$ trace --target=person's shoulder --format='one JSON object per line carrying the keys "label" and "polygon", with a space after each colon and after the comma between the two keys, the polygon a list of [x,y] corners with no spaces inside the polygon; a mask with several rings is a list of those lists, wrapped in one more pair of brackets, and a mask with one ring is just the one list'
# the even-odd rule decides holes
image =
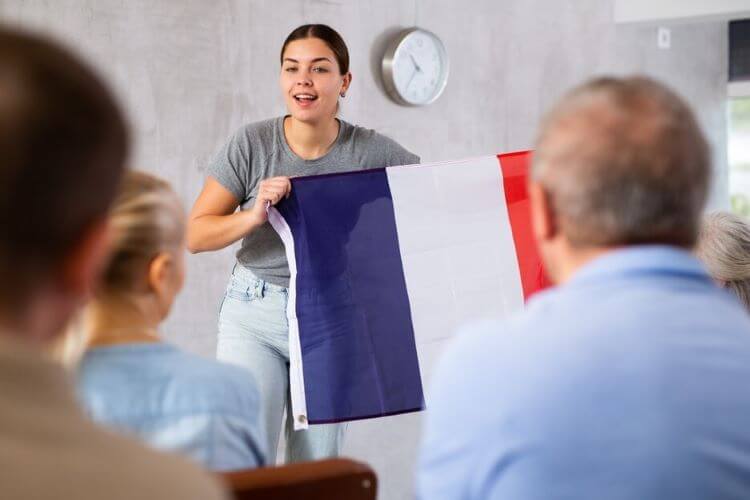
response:
{"label": "person's shoulder", "polygon": [[440,435],[449,434],[454,446],[473,447],[484,429],[497,425],[497,419],[501,417],[496,406],[509,391],[509,386],[524,376],[513,367],[511,362],[514,358],[511,354],[515,339],[522,337],[516,317],[476,322],[461,327],[447,344],[432,375],[426,401],[428,416],[426,446],[437,453],[446,446],[446,441]]}
{"label": "person's shoulder", "polygon": [[223,362],[201,355],[189,352],[175,346],[171,346],[171,354],[175,359],[174,364],[184,368],[184,372],[185,376],[199,377],[210,381],[214,380],[217,381],[230,380],[240,377],[252,376],[252,373],[241,367]]}
{"label": "person's shoulder", "polygon": [[466,351],[466,355],[478,355],[482,353],[494,356],[508,351],[509,346],[523,347],[522,339],[529,339],[533,334],[544,330],[543,325],[545,317],[554,312],[556,290],[541,291],[526,302],[522,309],[515,311],[502,318],[490,318],[467,323],[458,329],[451,346],[458,354]]}
{"label": "person's shoulder", "polygon": [[234,130],[230,137],[228,145],[230,151],[240,151],[248,160],[252,156],[262,155],[267,154],[276,148],[278,141],[278,132],[279,122],[284,117],[277,117],[244,124]]}
{"label": "person's shoulder", "polygon": [[349,123],[341,119],[341,123],[344,130],[342,135],[345,141],[350,141],[358,148],[370,151],[378,152],[384,155],[388,166],[400,164],[402,165],[419,163],[420,159],[418,155],[413,154],[392,138],[375,130]]}
{"label": "person's shoulder", "polygon": [[80,449],[82,455],[80,463],[86,463],[86,471],[79,471],[89,477],[94,477],[106,484],[109,492],[108,498],[137,498],[145,500],[171,498],[205,500],[226,499],[224,489],[215,479],[196,465],[181,457],[174,455],[155,451],[131,440],[92,426],[85,437],[90,449]]}
{"label": "person's shoulder", "polygon": [[73,374],[78,388],[84,392],[88,390],[101,391],[109,393],[109,386],[124,384],[131,380],[133,367],[140,367],[144,365],[144,358],[152,356],[150,350],[159,346],[161,344],[122,344],[110,346],[100,346],[88,348],[77,362]]}
{"label": "person's shoulder", "polygon": [[252,373],[244,368],[181,350],[174,349],[175,366],[181,367],[179,376],[174,382],[175,388],[211,407],[211,410],[244,415],[257,412],[260,402],[259,390],[255,379]]}
{"label": "person's shoulder", "polygon": [[361,144],[371,147],[381,147],[391,149],[404,149],[394,139],[373,129],[349,123],[342,120],[340,121],[345,128],[345,132],[348,138]]}
{"label": "person's shoulder", "polygon": [[257,135],[266,136],[274,134],[278,128],[280,120],[283,120],[283,117],[275,117],[271,118],[247,123],[241,126],[237,131],[237,133],[243,133],[248,136]]}
{"label": "person's shoulder", "polygon": [[468,323],[458,328],[453,338],[448,342],[441,360],[439,371],[442,379],[454,379],[459,385],[474,384],[483,384],[482,380],[493,379],[506,379],[505,375],[522,373],[535,370],[537,354],[546,343],[545,338],[553,335],[543,318],[549,311],[547,294],[541,293],[536,298],[526,305],[524,309],[499,319],[489,319]]}
{"label": "person's shoulder", "polygon": [[250,145],[263,144],[269,144],[276,140],[277,131],[279,126],[279,122],[284,117],[276,117],[244,124],[237,129],[232,136],[233,141],[243,143]]}
{"label": "person's shoulder", "polygon": [[512,339],[521,333],[523,318],[518,315],[512,315],[511,317],[500,319],[490,319],[477,321],[466,324],[457,329],[453,339],[448,344],[444,358],[444,364],[455,365],[455,369],[460,370],[459,366],[488,357],[495,357],[504,353],[506,349],[506,344],[513,343]]}

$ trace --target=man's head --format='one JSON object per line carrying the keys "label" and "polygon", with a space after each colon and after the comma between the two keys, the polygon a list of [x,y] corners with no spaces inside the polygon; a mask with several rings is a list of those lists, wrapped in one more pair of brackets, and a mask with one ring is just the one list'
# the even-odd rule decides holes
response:
{"label": "man's head", "polygon": [[123,172],[128,146],[128,135],[124,118],[111,94],[95,73],[70,52],[47,40],[0,26],[0,277],[0,328],[24,329],[23,334],[38,337],[50,336],[56,326],[64,322],[88,291],[104,256],[106,240],[106,214]]}
{"label": "man's head", "polygon": [[663,85],[646,77],[595,79],[571,91],[545,116],[537,142],[530,181],[533,222],[541,253],[553,281],[562,282],[585,260],[608,249],[635,244],[668,244],[687,248],[695,244],[701,212],[707,195],[710,173],[709,148],[692,113],[684,101]]}

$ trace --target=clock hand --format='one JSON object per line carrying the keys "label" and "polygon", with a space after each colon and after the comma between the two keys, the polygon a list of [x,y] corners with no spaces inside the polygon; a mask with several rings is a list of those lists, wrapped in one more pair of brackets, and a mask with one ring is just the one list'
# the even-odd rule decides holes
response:
{"label": "clock hand", "polygon": [[420,67],[411,53],[409,56],[417,72],[421,72],[422,71]]}
{"label": "clock hand", "polygon": [[415,69],[412,73],[411,77],[409,79],[405,88],[405,89],[407,92],[414,78],[417,74],[419,70],[417,69]]}

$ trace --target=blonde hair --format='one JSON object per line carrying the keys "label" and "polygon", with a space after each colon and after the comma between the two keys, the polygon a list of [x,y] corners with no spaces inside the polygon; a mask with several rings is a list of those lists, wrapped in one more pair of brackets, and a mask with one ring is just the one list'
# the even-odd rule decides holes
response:
{"label": "blonde hair", "polygon": [[715,212],[705,216],[700,230],[696,253],[703,262],[712,278],[723,283],[725,287],[735,293],[745,306],[750,311],[750,225],[747,220],[739,216],[725,212]]}
{"label": "blonde hair", "polygon": [[147,268],[152,259],[160,253],[179,247],[185,236],[185,222],[181,202],[167,182],[153,175],[140,171],[129,171],[125,175],[112,208],[109,219],[112,237],[110,258],[103,272],[97,293],[123,293],[136,292],[139,285],[138,279]]}
{"label": "blonde hair", "polygon": [[[123,178],[109,215],[111,236],[110,255],[93,297],[105,295],[125,296],[141,292],[140,288],[144,283],[142,278],[153,258],[162,252],[175,250],[182,244],[185,232],[184,212],[179,198],[166,181],[142,171],[127,171]],[[70,321],[67,331],[50,348],[51,356],[70,368],[74,368],[86,349],[86,335],[82,312]]]}

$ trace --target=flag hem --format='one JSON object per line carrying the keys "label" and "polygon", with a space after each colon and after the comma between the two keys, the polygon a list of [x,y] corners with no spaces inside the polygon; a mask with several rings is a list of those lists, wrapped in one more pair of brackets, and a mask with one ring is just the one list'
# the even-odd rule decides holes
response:
{"label": "flag hem", "polygon": [[291,230],[286,221],[276,208],[269,206],[267,210],[269,221],[284,243],[285,251],[290,271],[290,277],[288,299],[286,312],[289,326],[289,378],[290,382],[291,410],[293,416],[294,430],[303,430],[308,428],[309,424],[307,415],[301,347],[299,336],[299,325],[296,310],[296,280],[297,270],[293,236]]}

